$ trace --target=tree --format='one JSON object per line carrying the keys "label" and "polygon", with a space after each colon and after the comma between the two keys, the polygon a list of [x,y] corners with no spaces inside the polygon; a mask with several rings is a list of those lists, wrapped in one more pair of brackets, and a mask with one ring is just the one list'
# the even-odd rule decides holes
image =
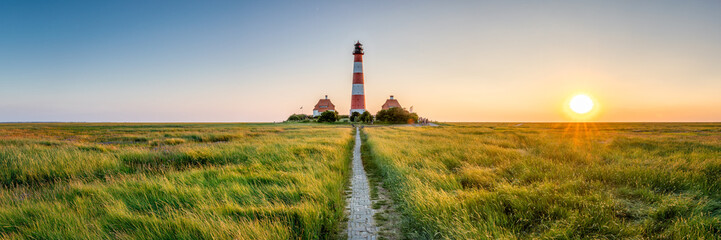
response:
{"label": "tree", "polygon": [[330,111],[324,111],[320,116],[317,121],[318,122],[335,122],[339,119],[338,116],[337,112],[328,110]]}
{"label": "tree", "polygon": [[373,116],[367,111],[366,111],[362,114],[361,114],[359,118],[361,122],[367,123],[371,122],[373,120]]}
{"label": "tree", "polygon": [[353,122],[359,121],[360,119],[358,118],[361,114],[357,112],[353,112],[350,116],[350,121]]}
{"label": "tree", "polygon": [[376,120],[383,122],[400,124],[401,123],[412,123],[417,121],[418,116],[414,112],[413,114],[401,108],[393,107],[386,110],[379,111],[376,115]]}

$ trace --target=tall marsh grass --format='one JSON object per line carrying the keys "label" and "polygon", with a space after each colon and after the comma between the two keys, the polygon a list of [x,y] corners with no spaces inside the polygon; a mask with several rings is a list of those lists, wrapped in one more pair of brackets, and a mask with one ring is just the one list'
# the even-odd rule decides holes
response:
{"label": "tall marsh grass", "polygon": [[540,238],[567,239],[717,239],[721,234],[721,124],[615,124],[450,124],[440,127],[409,127],[365,128],[366,160],[381,175],[399,205],[403,221],[403,230],[408,239],[517,239]]}
{"label": "tall marsh grass", "polygon": [[352,143],[350,128],[339,126],[275,124],[0,124],[0,239],[320,239],[332,237],[342,219],[345,201],[343,193],[348,176],[350,147]]}

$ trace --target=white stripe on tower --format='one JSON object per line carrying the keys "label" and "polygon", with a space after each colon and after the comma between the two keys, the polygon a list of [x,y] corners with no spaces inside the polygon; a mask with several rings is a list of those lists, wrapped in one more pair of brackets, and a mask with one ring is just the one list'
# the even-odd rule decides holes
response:
{"label": "white stripe on tower", "polygon": [[360,73],[364,72],[362,70],[362,62],[354,62],[354,68],[353,73]]}
{"label": "white stripe on tower", "polygon": [[352,95],[364,95],[364,84],[353,84],[352,89]]}

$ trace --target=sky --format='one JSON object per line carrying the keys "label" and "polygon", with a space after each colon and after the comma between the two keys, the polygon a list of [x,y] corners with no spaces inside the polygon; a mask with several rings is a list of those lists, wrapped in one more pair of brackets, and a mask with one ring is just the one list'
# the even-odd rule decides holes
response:
{"label": "sky", "polygon": [[590,121],[721,121],[721,1],[135,1],[4,1],[0,1],[0,122],[33,121],[126,122],[280,122],[293,113],[310,114],[315,103],[327,94],[341,114],[350,111],[354,42],[360,40],[365,46],[364,64],[366,108],[373,113],[393,94],[400,104],[431,120],[476,122],[503,121],[545,122],[575,120],[568,112],[567,100],[581,92],[594,99],[595,107]]}

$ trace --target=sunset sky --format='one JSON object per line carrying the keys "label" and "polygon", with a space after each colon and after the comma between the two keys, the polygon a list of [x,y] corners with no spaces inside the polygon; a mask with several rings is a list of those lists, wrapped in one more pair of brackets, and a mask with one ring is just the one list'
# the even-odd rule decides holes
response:
{"label": "sunset sky", "polygon": [[353,43],[359,39],[365,46],[364,62],[366,107],[374,114],[391,94],[405,107],[412,106],[419,115],[441,121],[569,121],[567,101],[576,94],[583,93],[594,99],[597,109],[592,121],[721,121],[721,1],[285,1],[13,1],[1,1],[0,6],[0,122],[17,121],[229,121],[234,122],[281,121],[293,113],[310,113],[316,101],[327,94],[343,115],[349,112],[353,63]]}

